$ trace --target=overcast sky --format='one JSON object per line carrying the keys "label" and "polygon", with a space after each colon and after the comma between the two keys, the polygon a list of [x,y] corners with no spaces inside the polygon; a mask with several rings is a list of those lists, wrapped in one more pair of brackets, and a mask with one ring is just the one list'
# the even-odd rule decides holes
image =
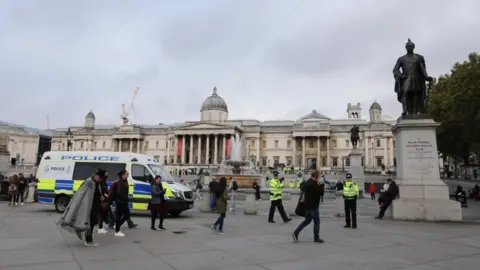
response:
{"label": "overcast sky", "polygon": [[0,4],[0,87],[1,95],[0,120],[46,129],[48,113],[51,128],[81,125],[87,112],[93,110],[99,124],[120,124],[121,104],[131,99],[135,87],[140,87],[136,101],[133,122],[139,124],[167,123],[199,120],[201,104],[215,86],[228,105],[230,119],[251,118],[262,120],[297,119],[314,109],[331,118],[345,118],[347,102],[362,104],[364,117],[368,116],[368,108],[375,99],[380,103],[385,114],[397,118],[401,108],[393,91],[392,69],[397,58],[405,53],[404,45],[409,37],[416,43],[416,52],[425,55],[429,75],[436,76],[448,72],[454,62],[466,60],[468,53],[480,49],[480,35],[475,35],[480,27],[480,0],[395,1],[375,0],[188,0],[177,1],[148,0],[2,0]]}

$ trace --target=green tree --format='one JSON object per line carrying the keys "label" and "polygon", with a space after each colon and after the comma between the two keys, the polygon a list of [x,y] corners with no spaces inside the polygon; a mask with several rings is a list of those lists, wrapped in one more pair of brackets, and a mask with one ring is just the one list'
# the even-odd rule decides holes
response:
{"label": "green tree", "polygon": [[480,143],[480,55],[477,53],[472,53],[468,55],[468,60],[462,63],[455,63],[451,70],[450,74],[441,75],[432,88],[429,98],[428,109],[431,116],[441,124],[437,131],[437,139],[439,147],[439,151],[446,155],[454,157],[460,157],[464,160],[464,165],[468,166],[470,153],[478,151]]}

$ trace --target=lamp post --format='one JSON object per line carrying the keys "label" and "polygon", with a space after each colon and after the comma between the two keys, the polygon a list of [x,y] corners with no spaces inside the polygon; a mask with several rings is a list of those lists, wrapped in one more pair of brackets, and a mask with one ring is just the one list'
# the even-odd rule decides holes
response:
{"label": "lamp post", "polygon": [[70,128],[68,128],[67,132],[65,134],[67,138],[67,151],[70,151],[72,144],[71,140],[73,135],[73,133],[72,133]]}

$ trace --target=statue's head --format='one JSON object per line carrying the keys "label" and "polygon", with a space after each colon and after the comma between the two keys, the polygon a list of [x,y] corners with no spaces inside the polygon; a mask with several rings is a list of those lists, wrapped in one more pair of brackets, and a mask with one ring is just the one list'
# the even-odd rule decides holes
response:
{"label": "statue's head", "polygon": [[414,49],[415,49],[415,45],[411,40],[410,38],[409,38],[405,46],[406,49],[408,53],[413,53]]}

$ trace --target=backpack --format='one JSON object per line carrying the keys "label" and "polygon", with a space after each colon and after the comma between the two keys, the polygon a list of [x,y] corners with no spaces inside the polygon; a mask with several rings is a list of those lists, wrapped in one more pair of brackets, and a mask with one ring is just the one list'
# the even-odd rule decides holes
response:
{"label": "backpack", "polygon": [[238,190],[238,185],[236,181],[233,181],[232,186],[232,190],[234,190],[234,191]]}

